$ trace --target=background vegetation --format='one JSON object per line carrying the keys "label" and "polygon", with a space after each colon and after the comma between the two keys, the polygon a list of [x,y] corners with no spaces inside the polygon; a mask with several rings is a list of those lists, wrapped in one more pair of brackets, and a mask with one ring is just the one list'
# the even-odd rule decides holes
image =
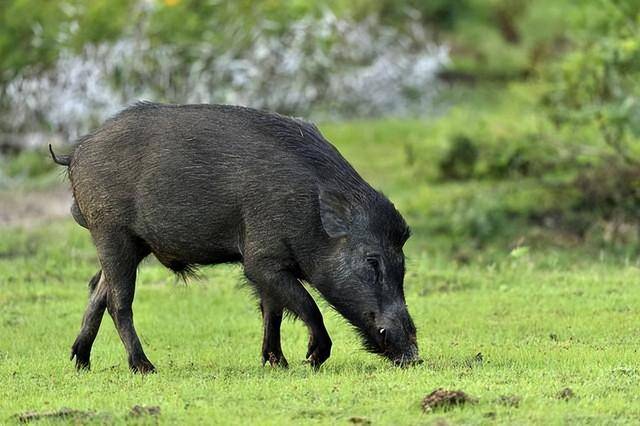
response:
{"label": "background vegetation", "polygon": [[[236,1],[55,1],[19,0],[3,5],[0,45],[3,138],[0,143],[9,152],[31,140],[36,148],[55,135],[67,141],[89,129],[123,105],[141,97],[170,102],[198,101],[243,103],[322,120],[388,116],[399,117],[372,125],[378,132],[395,132],[392,151],[402,152],[411,175],[406,188],[425,184],[459,191],[451,203],[429,203],[430,211],[420,213],[434,238],[440,235],[460,251],[481,248],[492,241],[516,240],[527,245],[541,238],[545,244],[590,243],[594,247],[615,247],[633,255],[637,252],[640,163],[640,110],[638,82],[640,77],[640,4],[630,0],[587,0],[583,2],[479,0],[433,1]],[[47,170],[27,152],[22,159],[4,158],[1,179],[7,187],[15,175],[31,175]],[[76,93],[56,92],[56,77],[68,68],[86,70],[62,84],[63,88],[99,75],[98,89],[81,85]],[[369,133],[369,123],[356,128]],[[353,138],[362,138],[367,134],[354,132]],[[34,130],[45,137],[33,138]]]}

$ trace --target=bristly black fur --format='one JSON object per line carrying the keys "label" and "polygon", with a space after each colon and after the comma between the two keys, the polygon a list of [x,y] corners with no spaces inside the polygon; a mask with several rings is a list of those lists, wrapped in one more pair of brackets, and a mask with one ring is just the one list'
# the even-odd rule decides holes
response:
{"label": "bristly black fur", "polygon": [[199,270],[197,266],[192,264],[185,263],[178,261],[172,261],[167,265],[183,282],[188,283],[188,281],[192,279],[196,279],[200,278]]}
{"label": "bristly black fur", "polygon": [[379,345],[374,341],[372,341],[370,336],[363,330],[354,325],[352,325],[353,330],[357,333],[361,340],[364,349],[368,352],[380,355],[384,353],[383,352]]}
{"label": "bristly black fur", "polygon": [[117,316],[115,323],[126,346],[131,369],[143,372],[154,371],[133,328],[132,307],[138,263],[151,254],[185,281],[196,274],[197,266],[225,263],[242,263],[245,275],[260,300],[264,320],[263,359],[275,364],[286,363],[280,347],[280,326],[283,316],[292,315],[304,321],[311,333],[307,359],[317,369],[330,355],[332,343],[317,305],[303,284],[307,281],[356,328],[367,349],[395,360],[417,358],[416,332],[406,308],[403,287],[405,258],[402,247],[411,232],[401,215],[385,196],[370,186],[311,122],[250,108],[222,105],[166,105],[139,101],[109,119],[99,128],[79,140],[71,156],[56,156],[50,147],[52,160],[67,167],[74,195],[72,213],[77,223],[90,230],[104,275],[111,289],[108,307],[107,293],[99,284],[94,291],[72,353],[80,369],[89,367],[89,353],[104,309]]}

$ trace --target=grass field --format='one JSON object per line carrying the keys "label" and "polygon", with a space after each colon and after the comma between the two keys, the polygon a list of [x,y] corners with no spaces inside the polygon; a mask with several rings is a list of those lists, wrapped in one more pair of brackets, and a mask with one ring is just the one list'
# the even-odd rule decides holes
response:
{"label": "grass field", "polygon": [[[387,362],[362,351],[354,331],[326,305],[321,305],[334,344],[332,356],[318,373],[302,363],[308,335],[300,322],[286,321],[283,327],[283,348],[291,367],[287,371],[260,366],[261,324],[255,301],[243,284],[239,266],[221,266],[201,269],[201,279],[184,284],[151,259],[141,266],[134,308],[136,325],[148,355],[158,369],[158,374],[143,377],[128,372],[125,351],[107,314],[92,353],[92,371],[77,374],[68,358],[86,304],[86,283],[99,267],[88,233],[69,220],[57,220],[25,227],[0,227],[0,423],[18,423],[16,415],[27,412],[54,414],[65,408],[79,411],[69,417],[43,417],[40,422],[208,424],[345,424],[356,423],[389,424],[500,423],[575,424],[636,423],[640,417],[640,374],[638,346],[640,293],[638,264],[618,255],[575,247],[551,248],[535,244],[514,249],[513,241],[499,241],[484,249],[473,249],[462,259],[441,234],[432,238],[430,220],[448,221],[437,208],[468,192],[493,191],[492,186],[478,182],[437,184],[418,179],[415,168],[407,167],[406,141],[426,139],[428,129],[418,122],[388,122],[383,125],[360,123],[321,127],[368,180],[394,200],[415,230],[407,247],[408,271],[405,283],[409,307],[418,328],[418,341],[425,364],[407,369],[394,368]],[[439,387],[464,391],[478,400],[460,407],[423,413],[420,400]],[[136,406],[148,407],[151,412],[132,410]]]}

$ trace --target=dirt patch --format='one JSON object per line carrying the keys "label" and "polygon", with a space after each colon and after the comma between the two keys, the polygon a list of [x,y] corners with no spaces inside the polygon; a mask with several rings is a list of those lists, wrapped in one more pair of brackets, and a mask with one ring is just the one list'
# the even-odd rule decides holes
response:
{"label": "dirt patch", "polygon": [[159,415],[161,411],[159,406],[146,406],[134,405],[129,412],[129,416],[132,417],[155,416]]}
{"label": "dirt patch", "polygon": [[520,404],[522,398],[516,395],[503,395],[496,399],[496,403],[507,407],[511,407],[518,408]]}
{"label": "dirt patch", "polygon": [[351,424],[362,425],[370,425],[371,423],[371,421],[365,417],[353,416],[354,417],[350,417],[348,420]]}
{"label": "dirt patch", "polygon": [[465,365],[467,368],[471,368],[480,367],[483,365],[484,361],[484,357],[482,353],[478,352],[476,355],[465,360]]}
{"label": "dirt patch", "polygon": [[557,400],[558,399],[567,401],[574,398],[576,396],[574,392],[571,388],[567,387],[558,392],[557,396]]}
{"label": "dirt patch", "polygon": [[338,417],[339,415],[338,411],[328,410],[321,410],[310,409],[306,410],[301,410],[296,413],[293,417],[295,419],[322,419],[328,417]]}
{"label": "dirt patch", "polygon": [[69,211],[72,201],[72,196],[70,190],[64,187],[56,187],[49,190],[41,190],[29,192],[17,191],[6,191],[0,192],[0,227],[7,226],[18,226],[31,227],[50,220],[65,217],[70,217]]}
{"label": "dirt patch", "polygon": [[478,399],[470,396],[461,390],[452,391],[438,388],[423,398],[422,405],[423,411],[426,413],[432,412],[438,409],[448,410],[456,406],[461,406],[468,403],[477,403]]}
{"label": "dirt patch", "polygon": [[39,412],[33,411],[23,413],[15,416],[19,422],[24,423],[47,419],[51,420],[56,419],[66,419],[64,420],[74,419],[78,420],[83,419],[87,419],[95,416],[95,413],[88,411],[84,411],[65,408],[61,408],[60,410],[54,411]]}

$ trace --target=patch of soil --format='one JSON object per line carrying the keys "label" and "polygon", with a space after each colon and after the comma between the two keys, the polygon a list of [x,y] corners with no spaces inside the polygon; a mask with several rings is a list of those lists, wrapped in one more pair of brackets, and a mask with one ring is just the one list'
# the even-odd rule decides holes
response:
{"label": "patch of soil", "polygon": [[576,396],[574,392],[571,388],[567,387],[566,387],[559,392],[556,397],[558,399],[567,401],[574,398]]}
{"label": "patch of soil", "polygon": [[353,424],[362,425],[370,425],[371,423],[371,421],[365,417],[353,416],[348,419],[349,422]]}
{"label": "patch of soil", "polygon": [[146,406],[134,405],[129,412],[129,416],[131,417],[154,416],[159,415],[161,410],[159,406]]}
{"label": "patch of soil", "polygon": [[294,419],[319,419],[317,420],[323,419],[327,417],[331,417],[331,418],[339,416],[339,414],[337,411],[329,410],[323,410],[310,409],[304,410],[299,411],[294,415]]}
{"label": "patch of soil", "polygon": [[480,366],[482,366],[484,361],[484,357],[482,353],[480,352],[479,352],[474,356],[465,360],[465,364],[468,368],[472,368]]}
{"label": "patch of soil", "polygon": [[15,191],[5,192],[0,192],[0,227],[7,226],[19,226],[30,227],[49,220],[64,217],[71,217],[70,212],[70,207],[72,203],[72,196],[70,190],[64,187],[58,187],[45,191],[41,190],[30,192]]}
{"label": "patch of soil", "polygon": [[516,395],[503,395],[496,399],[496,403],[507,407],[511,407],[518,408],[522,398]]}
{"label": "patch of soil", "polygon": [[467,403],[476,403],[479,399],[469,396],[464,392],[459,390],[455,391],[446,390],[442,388],[438,388],[423,398],[421,405],[425,413],[431,412],[437,409],[448,410],[456,406],[461,406]]}
{"label": "patch of soil", "polygon": [[95,413],[87,411],[76,410],[67,408],[62,408],[56,411],[41,412],[31,411],[16,415],[19,422],[24,423],[29,423],[29,422],[47,419],[84,419],[92,417],[96,414]]}

